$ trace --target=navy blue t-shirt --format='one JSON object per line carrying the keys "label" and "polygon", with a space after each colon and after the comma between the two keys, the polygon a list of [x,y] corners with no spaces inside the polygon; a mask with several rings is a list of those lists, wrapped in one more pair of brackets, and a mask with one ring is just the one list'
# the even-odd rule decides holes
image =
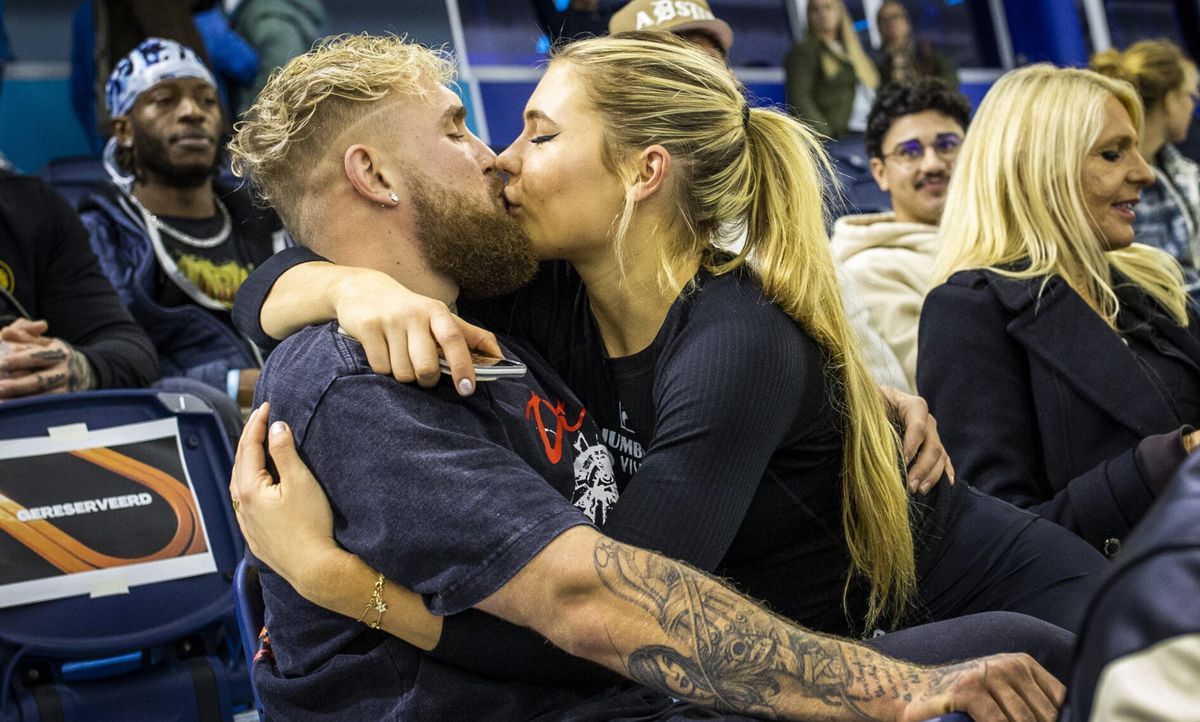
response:
{"label": "navy blue t-shirt", "polygon": [[[508,354],[525,360],[532,372],[523,378],[481,383],[473,397],[459,398],[448,383],[427,390],[372,373],[360,344],[338,333],[333,323],[305,329],[287,340],[269,357],[254,402],[271,401],[273,418],[290,423],[301,454],[330,497],[337,541],[393,580],[423,595],[429,609],[440,616],[462,612],[494,593],[544,547],[568,528],[590,522],[582,509],[602,516],[615,498],[611,461],[585,411],[567,389],[538,381],[551,378],[534,356],[505,343]],[[506,720],[553,716],[597,693],[593,685],[546,687],[488,679],[434,659],[402,641],[305,601],[279,576],[263,568],[262,581],[274,661],[255,664],[254,676],[261,699],[273,719],[419,720]]]}

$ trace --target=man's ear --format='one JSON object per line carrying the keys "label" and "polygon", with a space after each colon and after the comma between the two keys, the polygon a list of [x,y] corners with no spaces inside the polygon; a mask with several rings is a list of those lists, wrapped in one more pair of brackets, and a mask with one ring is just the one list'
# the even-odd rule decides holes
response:
{"label": "man's ear", "polygon": [[393,207],[399,204],[401,190],[393,185],[382,168],[380,152],[371,146],[360,144],[356,144],[347,148],[343,158],[345,175],[358,195],[369,202],[386,207]]}
{"label": "man's ear", "polygon": [[110,124],[114,136],[117,140],[118,145],[122,147],[131,147],[133,144],[133,136],[132,125],[127,116],[118,116],[111,119]]}
{"label": "man's ear", "polygon": [[629,191],[637,202],[643,201],[657,194],[667,181],[672,165],[672,157],[669,151],[660,145],[652,145],[640,152],[634,162],[634,169],[633,183]]}
{"label": "man's ear", "polygon": [[886,193],[890,193],[890,187],[886,179],[884,162],[882,159],[873,157],[869,162],[871,173],[880,190]]}

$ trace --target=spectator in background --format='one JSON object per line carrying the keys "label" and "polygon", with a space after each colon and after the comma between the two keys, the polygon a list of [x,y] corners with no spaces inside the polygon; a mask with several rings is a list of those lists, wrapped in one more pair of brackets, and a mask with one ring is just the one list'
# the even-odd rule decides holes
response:
{"label": "spectator in background", "polygon": [[879,93],[868,120],[866,148],[875,182],[892,200],[893,212],[844,216],[836,221],[831,239],[834,256],[859,291],[868,314],[870,326],[884,339],[901,363],[909,388],[916,388],[917,337],[920,314],[929,282],[929,275],[938,247],[937,232],[955,162],[969,120],[970,108],[966,99],[937,80],[927,79],[912,85],[886,85]]}
{"label": "spectator in background", "polygon": [[255,205],[247,190],[226,188],[214,181],[219,160],[218,138],[222,116],[212,76],[192,51],[166,39],[148,38],[116,66],[108,85],[107,106],[112,116],[113,134],[106,151],[106,161],[117,182],[87,198],[80,209],[102,267],[137,321],[147,330],[157,347],[163,375],[193,377],[225,392],[248,405],[261,364],[257,349],[234,330],[228,310],[245,276],[284,243],[274,214]]}
{"label": "spectator in background", "polygon": [[258,57],[252,47],[230,30],[228,22],[213,0],[85,0],[73,15],[71,47],[71,99],[73,109],[94,152],[100,152],[111,132],[110,119],[105,112],[105,89],[114,64],[113,58],[121,59],[148,37],[168,39],[192,49],[206,66],[212,69],[222,98],[228,104],[227,82],[235,88],[252,84],[258,69]]}
{"label": "spectator in background", "polygon": [[608,28],[610,34],[642,30],[663,30],[674,34],[712,55],[723,63],[727,64],[729,50],[733,43],[733,31],[726,22],[716,17],[705,0],[674,4],[658,2],[654,0],[634,0],[615,13],[609,23]]}
{"label": "spectator in background", "polygon": [[87,234],[75,212],[66,201],[38,179],[0,172],[0,326],[0,399],[99,388],[142,387],[158,377],[154,347],[142,329],[131,318],[100,269],[88,244]]}
{"label": "spectator in background", "polygon": [[211,7],[197,11],[192,17],[200,33],[211,60],[210,68],[215,78],[223,107],[228,110],[226,130],[232,132],[231,122],[234,108],[233,99],[240,96],[241,91],[252,86],[259,72],[259,58],[255,49],[232,29],[223,9],[215,0],[211,0]]}
{"label": "spectator in background", "polygon": [[533,5],[539,25],[546,34],[551,46],[555,47],[582,38],[604,35],[611,14],[610,3],[599,0],[533,0]]}
{"label": "spectator in background", "polygon": [[957,70],[951,61],[937,53],[929,40],[916,40],[907,9],[900,0],[885,0],[877,12],[877,26],[881,35],[882,43],[878,66],[882,83],[912,83],[923,78],[938,78],[951,90],[958,90]]}
{"label": "spectator in background", "polygon": [[[194,50],[203,64],[210,66],[210,59],[199,31],[192,18],[198,3],[208,7],[213,0],[87,0],[76,13],[90,15],[92,34],[74,37],[72,42],[84,45],[73,57],[92,60],[88,76],[91,91],[86,103],[91,110],[90,117],[94,120],[93,131],[99,138],[107,138],[110,132],[108,116],[96,113],[104,109],[104,92],[107,81],[115,63],[130,52],[148,37],[157,37],[171,40]],[[80,17],[75,21],[81,31],[86,29],[86,18]]]}
{"label": "spectator in background", "polygon": [[1143,108],[1131,86],[1090,71],[1038,65],[1011,72],[994,85],[979,108],[959,157],[942,218],[940,246],[930,291],[921,315],[917,381],[936,416],[958,471],[972,486],[1057,522],[1111,557],[1200,438],[1189,426],[1200,420],[1200,323],[1188,302],[1177,266],[1164,251],[1133,243],[1133,205],[1154,176],[1137,149]]}
{"label": "spectator in background", "polygon": [[809,0],[807,7],[807,32],[805,38],[794,46],[785,58],[786,90],[787,103],[791,112],[815,130],[834,139],[845,138],[849,133],[865,133],[868,113],[880,82],[880,76],[874,64],[864,51],[842,0]]}
{"label": "spectator in background", "polygon": [[1145,123],[1138,150],[1152,165],[1156,183],[1145,189],[1136,211],[1134,229],[1136,241],[1167,251],[1181,264],[1188,293],[1194,299],[1200,299],[1200,165],[1181,154],[1174,144],[1185,141],[1191,125],[1197,101],[1197,67],[1176,45],[1166,40],[1149,40],[1136,43],[1124,51],[1112,49],[1097,54],[1092,58],[1091,67],[1102,74],[1130,82],[1139,93],[1145,112]]}
{"label": "spectator in background", "polygon": [[258,73],[250,83],[235,90],[231,97],[234,117],[240,116],[253,102],[273,71],[287,63],[292,58],[307,52],[319,37],[326,15],[323,0],[225,0],[224,6],[234,30],[240,38],[245,38],[258,54]]}

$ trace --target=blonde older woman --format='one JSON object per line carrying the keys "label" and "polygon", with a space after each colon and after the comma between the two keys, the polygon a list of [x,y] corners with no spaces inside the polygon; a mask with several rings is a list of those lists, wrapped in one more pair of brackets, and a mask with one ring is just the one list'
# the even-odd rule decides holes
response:
{"label": "blonde older woman", "polygon": [[1137,149],[1144,118],[1141,103],[1131,85],[1088,71],[1037,65],[1014,72],[1000,80],[983,101],[961,152],[942,221],[941,249],[934,272],[936,287],[927,298],[921,317],[917,384],[934,409],[959,472],[976,487],[1052,519],[1111,556],[1197,441],[1186,425],[1200,420],[1200,340],[1194,315],[1188,308],[1178,266],[1164,252],[1134,243],[1133,223],[1141,190],[1153,181],[1153,173]]}
{"label": "blonde older woman", "polygon": [[1139,151],[1152,165],[1157,182],[1145,192],[1134,226],[1137,241],[1167,251],[1180,262],[1189,294],[1200,299],[1200,165],[1182,155],[1175,145],[1184,141],[1190,129],[1197,102],[1197,67],[1175,44],[1165,40],[1147,40],[1136,43],[1123,51],[1112,49],[1096,54],[1091,61],[1092,70],[1131,83],[1138,92],[1145,110],[1145,124],[1139,143]]}

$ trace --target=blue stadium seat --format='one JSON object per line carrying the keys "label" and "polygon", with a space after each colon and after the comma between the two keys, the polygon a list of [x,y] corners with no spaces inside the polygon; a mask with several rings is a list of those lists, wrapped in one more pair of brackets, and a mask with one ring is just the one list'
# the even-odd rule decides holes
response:
{"label": "blue stadium seat", "polygon": [[870,171],[870,167],[864,144],[860,139],[830,141],[826,146],[842,187],[843,195],[842,199],[834,199],[831,210],[834,218],[852,214],[884,212],[891,209],[890,196],[879,189]]}
{"label": "blue stadium seat", "polygon": [[[194,395],[151,390],[90,391],[0,403],[0,440],[47,436],[76,424],[86,424],[87,433],[149,421],[174,418],[178,426],[178,450],[198,500],[199,512],[216,568],[216,572],[129,587],[127,593],[93,597],[83,595],[0,609],[0,722],[55,720],[78,722],[126,720],[227,721],[253,703],[238,630],[230,584],[244,548],[228,500],[227,484],[233,459],[229,441],[212,411]],[[0,477],[0,492],[7,481]]]}
{"label": "blue stadium seat", "polygon": [[[265,606],[257,568],[250,566],[244,558],[237,566],[234,579],[235,604],[243,648],[246,658],[247,669],[252,670],[255,656],[259,648],[259,636],[265,624]],[[254,690],[255,703],[261,715],[262,707]]]}
{"label": "blue stadium seat", "polygon": [[53,187],[70,202],[71,206],[77,208],[82,200],[98,185],[109,182],[109,178],[103,167],[100,157],[92,155],[82,155],[56,158],[49,161],[38,171],[38,176]]}
{"label": "blue stadium seat", "polygon": [[[110,179],[99,155],[78,155],[51,159],[38,172],[38,177],[50,184],[76,208],[97,186],[109,183]],[[229,163],[222,163],[218,170],[218,177],[222,183],[228,186],[236,186],[243,182],[233,174]]]}

